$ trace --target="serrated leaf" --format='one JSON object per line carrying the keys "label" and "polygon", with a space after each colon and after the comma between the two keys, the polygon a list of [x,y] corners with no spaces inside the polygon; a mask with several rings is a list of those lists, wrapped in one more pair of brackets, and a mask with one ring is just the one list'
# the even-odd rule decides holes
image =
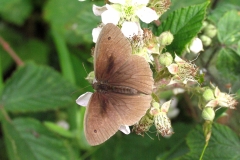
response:
{"label": "serrated leaf", "polygon": [[9,22],[13,23],[17,25],[22,25],[27,18],[30,14],[32,10],[31,0],[3,0],[1,1],[0,2],[0,13],[1,17]]}
{"label": "serrated leaf", "polygon": [[239,74],[240,72],[240,56],[236,54],[236,53],[231,50],[227,48],[222,48],[219,52],[217,56],[217,68],[220,72],[225,74],[226,77],[227,75],[229,79],[233,79],[234,77],[234,73],[237,74]]}
{"label": "serrated leaf", "polygon": [[68,144],[61,139],[57,137],[46,129],[39,121],[33,119],[27,118],[21,118],[13,120],[12,122],[3,121],[3,131],[4,135],[5,143],[7,147],[7,152],[10,160],[75,160],[76,158]]}
{"label": "serrated leaf", "polygon": [[240,39],[240,28],[235,26],[240,26],[240,16],[236,10],[232,10],[223,15],[225,16],[223,16],[221,19],[220,18],[217,25],[218,31],[218,38],[220,42],[226,45],[236,44]]}
{"label": "serrated leaf", "polygon": [[169,15],[167,19],[161,24],[158,29],[157,34],[158,35],[165,31],[169,31],[173,34],[174,38],[173,43],[172,41],[171,45],[167,46],[167,51],[173,54],[173,53],[180,54],[186,49],[186,47],[197,34],[200,30],[202,26],[202,23],[205,17],[206,10],[209,3],[207,2],[200,5],[197,5],[179,9],[170,14]]}
{"label": "serrated leaf", "polygon": [[[129,135],[121,135],[120,133],[101,145],[101,147],[93,153],[93,159],[98,160],[106,159],[123,160],[144,160],[161,159],[170,160],[187,153],[188,149],[183,139],[191,128],[191,126],[189,125],[179,123],[173,127],[175,133],[171,137],[167,138],[160,137],[160,141],[157,136],[156,138],[156,133],[150,134],[154,139],[152,139],[146,135],[143,137],[136,135],[133,133]],[[182,147],[173,147],[177,145]],[[111,148],[111,150],[108,149]]]}
{"label": "serrated leaf", "polygon": [[7,111],[16,112],[42,111],[56,109],[65,106],[73,101],[71,94],[77,89],[66,80],[58,73],[49,67],[41,66],[31,63],[29,63],[22,67],[17,70],[14,74],[7,82],[3,90],[2,94],[0,98],[0,102],[4,107]]}
{"label": "serrated leaf", "polygon": [[95,16],[92,12],[92,5],[96,3],[96,1],[93,2],[89,1],[79,2],[81,1],[55,0],[50,0],[47,4],[44,9],[44,17],[51,25],[53,29],[65,35],[65,37],[69,43],[76,44],[84,41],[85,42],[91,43],[92,41],[92,37],[91,35],[92,29],[96,27],[100,21],[100,17]]}
{"label": "serrated leaf", "polygon": [[[230,129],[226,126],[225,126],[218,124],[214,124],[212,129],[212,133],[211,138],[204,154],[203,159],[210,160],[210,159],[227,160],[235,160],[240,159],[240,151],[239,153],[240,147],[240,141],[238,136]],[[190,149],[190,153],[180,159],[184,160],[194,160],[198,160],[200,156],[203,149],[205,143],[205,139],[203,135],[202,126],[198,125],[195,129],[190,132],[187,138],[187,144],[189,145]]]}

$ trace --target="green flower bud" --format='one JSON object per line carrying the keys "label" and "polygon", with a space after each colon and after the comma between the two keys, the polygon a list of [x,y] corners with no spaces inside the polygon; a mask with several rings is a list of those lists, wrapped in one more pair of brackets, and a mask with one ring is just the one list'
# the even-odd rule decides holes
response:
{"label": "green flower bud", "polygon": [[201,29],[203,30],[208,24],[208,22],[206,21],[204,21]]}
{"label": "green flower bud", "polygon": [[172,32],[166,31],[162,33],[157,39],[158,43],[159,41],[160,46],[166,46],[171,44],[174,38],[172,34],[170,33]]}
{"label": "green flower bud", "polygon": [[171,63],[172,65],[173,59],[172,55],[168,52],[165,53],[161,54],[160,53],[159,60],[160,64],[164,65],[165,66],[169,66]]}
{"label": "green flower bud", "polygon": [[207,102],[211,100],[215,99],[213,91],[210,89],[206,89],[203,94],[203,97]]}
{"label": "green flower bud", "polygon": [[91,71],[85,79],[91,84],[92,84],[94,79],[95,79],[95,75],[93,70],[92,73]]}
{"label": "green flower bud", "polygon": [[202,118],[207,121],[213,121],[213,120],[215,116],[215,110],[214,112],[213,108],[209,107],[205,107],[202,112]]}
{"label": "green flower bud", "polygon": [[208,45],[209,47],[212,42],[211,38],[205,35],[201,35],[200,38],[202,41],[203,45],[207,47]]}
{"label": "green flower bud", "polygon": [[208,25],[204,28],[204,35],[205,35],[211,38],[215,37],[217,33],[217,29],[214,25],[210,24]]}

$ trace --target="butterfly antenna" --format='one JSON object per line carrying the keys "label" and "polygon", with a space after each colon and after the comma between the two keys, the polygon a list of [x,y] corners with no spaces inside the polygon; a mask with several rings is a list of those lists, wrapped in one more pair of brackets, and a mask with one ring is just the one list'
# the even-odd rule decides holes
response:
{"label": "butterfly antenna", "polygon": [[82,65],[87,75],[89,74],[86,69],[84,63],[82,63]]}

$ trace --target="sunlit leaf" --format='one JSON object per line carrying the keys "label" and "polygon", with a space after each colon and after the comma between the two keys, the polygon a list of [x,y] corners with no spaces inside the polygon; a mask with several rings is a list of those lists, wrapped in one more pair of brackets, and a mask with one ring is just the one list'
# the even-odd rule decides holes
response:
{"label": "sunlit leaf", "polygon": [[200,30],[201,29],[203,20],[204,20],[208,4],[207,2],[200,5],[197,5],[179,9],[170,14],[166,20],[162,22],[158,29],[157,34],[158,35],[165,31],[169,31],[173,34],[174,38],[173,43],[172,41],[171,45],[167,46],[167,51],[173,53],[180,54],[185,50],[188,43],[190,43],[193,38],[197,35]]}
{"label": "sunlit leaf", "polygon": [[58,73],[49,67],[40,66],[30,63],[18,69],[10,79],[9,79],[4,88],[0,99],[0,103],[3,105],[6,110],[13,112],[20,112],[39,111],[43,111],[47,110],[54,109],[65,106],[70,103],[74,102],[71,94],[77,89],[66,80]]}

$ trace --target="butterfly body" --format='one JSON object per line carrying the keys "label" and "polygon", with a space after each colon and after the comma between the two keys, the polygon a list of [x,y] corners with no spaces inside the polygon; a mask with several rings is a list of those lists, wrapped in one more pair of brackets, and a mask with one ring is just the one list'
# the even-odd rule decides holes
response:
{"label": "butterfly body", "polygon": [[95,76],[97,80],[93,85],[93,87],[96,91],[91,97],[86,110],[84,124],[85,135],[87,140],[90,145],[97,145],[102,143],[116,133],[121,125],[126,125],[130,126],[136,123],[146,112],[150,105],[152,99],[151,95],[153,88],[153,81],[152,72],[149,65],[144,58],[136,55],[132,55],[132,49],[130,43],[124,36],[119,28],[112,24],[106,24],[103,28],[100,34],[94,50],[94,66]]}
{"label": "butterfly body", "polygon": [[126,94],[130,95],[139,94],[139,92],[135,89],[130,87],[122,86],[114,86],[109,84],[105,82],[106,83],[102,82],[96,82],[93,84],[93,88],[98,92],[104,93],[108,92],[112,92],[122,94]]}

